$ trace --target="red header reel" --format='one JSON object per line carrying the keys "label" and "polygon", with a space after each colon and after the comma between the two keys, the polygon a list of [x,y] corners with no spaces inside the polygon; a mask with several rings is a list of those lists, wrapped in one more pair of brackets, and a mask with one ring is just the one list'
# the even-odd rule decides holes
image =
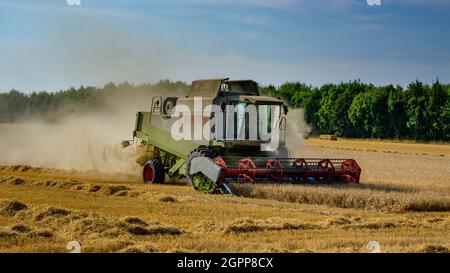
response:
{"label": "red header reel", "polygon": [[360,180],[361,170],[355,160],[351,159],[316,159],[294,158],[256,158],[218,157],[212,160],[222,168],[222,173],[218,182],[216,183],[221,184],[233,182],[242,183],[336,183],[359,183]]}

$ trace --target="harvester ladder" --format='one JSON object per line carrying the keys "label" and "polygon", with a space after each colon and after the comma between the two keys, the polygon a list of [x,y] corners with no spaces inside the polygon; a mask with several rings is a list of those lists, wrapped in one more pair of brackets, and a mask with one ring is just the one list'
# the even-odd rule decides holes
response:
{"label": "harvester ladder", "polygon": [[160,96],[156,96],[152,98],[152,102],[151,113],[156,112],[160,112],[161,114],[162,104],[162,97]]}

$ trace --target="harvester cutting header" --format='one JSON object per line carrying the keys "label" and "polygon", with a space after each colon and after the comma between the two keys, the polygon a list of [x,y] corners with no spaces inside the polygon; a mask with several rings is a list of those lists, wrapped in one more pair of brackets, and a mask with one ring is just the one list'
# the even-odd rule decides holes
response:
{"label": "harvester cutting header", "polygon": [[149,112],[137,112],[133,140],[121,142],[124,148],[135,142],[141,157],[137,160],[143,167],[143,183],[164,183],[166,175],[179,179],[186,178],[188,184],[193,186],[198,191],[210,193],[218,192],[231,193],[229,183],[359,183],[361,170],[354,159],[323,159],[289,158],[286,146],[286,116],[289,108],[280,100],[260,95],[257,83],[251,80],[242,80],[236,81],[223,78],[193,81],[191,88],[186,97],[153,97]]}

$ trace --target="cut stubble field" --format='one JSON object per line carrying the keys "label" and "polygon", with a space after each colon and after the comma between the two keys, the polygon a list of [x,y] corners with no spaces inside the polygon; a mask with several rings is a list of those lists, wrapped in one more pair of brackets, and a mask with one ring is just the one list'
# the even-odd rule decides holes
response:
{"label": "cut stubble field", "polygon": [[382,252],[447,252],[450,247],[450,161],[449,145],[438,145],[441,152],[430,152],[436,148],[427,149],[427,144],[411,144],[407,146],[381,142],[375,143],[360,141],[321,141],[307,140],[304,147],[291,147],[295,156],[310,157],[355,158],[363,170],[361,185],[234,185],[236,197],[201,194],[182,184],[144,185],[133,176],[29,167],[22,165],[0,167],[0,252],[67,252],[66,246],[69,241],[80,241],[82,251],[89,252],[368,252],[367,244],[371,241],[379,241]]}

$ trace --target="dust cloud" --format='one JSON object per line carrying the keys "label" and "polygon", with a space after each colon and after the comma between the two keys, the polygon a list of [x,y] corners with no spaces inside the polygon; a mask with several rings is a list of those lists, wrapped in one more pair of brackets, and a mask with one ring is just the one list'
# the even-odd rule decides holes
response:
{"label": "dust cloud", "polygon": [[[82,171],[95,171],[105,173],[117,173],[135,175],[140,175],[140,166],[136,163],[137,155],[134,145],[122,150],[121,140],[131,140],[135,124],[135,115],[137,111],[148,111],[153,96],[168,95],[168,91],[160,91],[140,93],[120,92],[104,97],[100,109],[94,109],[84,112],[63,115],[55,122],[49,123],[39,119],[28,119],[16,124],[0,124],[0,165],[28,165],[40,167],[67,169]],[[182,91],[169,93],[176,96]]]}
{"label": "dust cloud", "polygon": [[290,109],[286,118],[286,143],[288,150],[290,156],[297,156],[301,153],[305,145],[304,141],[306,135],[307,137],[311,131],[310,126],[306,122],[304,118],[304,109]]}
{"label": "dust cloud", "polygon": [[119,139],[123,132],[109,121],[100,119],[94,119],[88,116],[80,117],[65,117],[56,124],[46,124],[38,121],[19,124],[1,125],[0,144],[0,164],[5,165],[15,164],[54,168],[85,170],[91,170],[103,172],[133,173],[134,166],[133,161],[133,156],[130,152],[125,150],[121,151]]}
{"label": "dust cloud", "polygon": [[[139,166],[135,163],[135,152],[132,146],[123,150],[120,144],[122,140],[131,140],[137,111],[148,111],[152,97],[157,95],[174,96],[179,95],[163,90],[144,92],[135,92],[128,90],[118,90],[109,95],[102,97],[101,105],[85,111],[80,107],[70,114],[64,114],[74,111],[66,109],[48,115],[59,117],[55,122],[49,123],[38,117],[28,117],[17,124],[0,124],[0,164],[6,165],[15,164],[23,164],[41,167],[134,174],[140,174]],[[134,83],[154,81],[162,78],[160,72],[164,71],[166,50],[152,30],[144,37],[129,31],[121,25],[126,23],[126,18],[118,17],[117,22],[111,25],[98,18],[83,14],[71,16],[56,26],[51,39],[39,41],[39,49],[28,48],[30,58],[16,59],[15,63],[32,70],[33,77],[17,81],[18,89],[22,81],[33,85],[33,90],[44,88],[50,91],[56,86],[62,87],[68,84],[75,86],[82,82],[84,85],[99,86],[109,81],[118,82],[130,81]],[[46,72],[42,69],[43,63],[46,67]]]}
{"label": "dust cloud", "polygon": [[[140,166],[136,163],[137,155],[134,145],[123,150],[120,144],[122,140],[131,140],[135,122],[135,112],[140,111],[147,111],[151,102],[151,97],[166,94],[162,89],[161,92],[149,92],[130,95],[130,92],[119,92],[112,96],[104,97],[103,109],[98,109],[84,113],[63,115],[55,123],[48,123],[38,119],[34,120],[26,120],[17,124],[0,124],[0,165],[29,165],[43,167],[84,171],[95,171],[103,173],[119,173],[133,175],[140,175]],[[288,150],[291,156],[298,156],[304,148],[304,140],[303,135],[307,135],[311,130],[304,120],[303,110],[295,109],[288,112],[286,128],[286,138]],[[181,90],[170,94],[177,96],[183,94]]]}

